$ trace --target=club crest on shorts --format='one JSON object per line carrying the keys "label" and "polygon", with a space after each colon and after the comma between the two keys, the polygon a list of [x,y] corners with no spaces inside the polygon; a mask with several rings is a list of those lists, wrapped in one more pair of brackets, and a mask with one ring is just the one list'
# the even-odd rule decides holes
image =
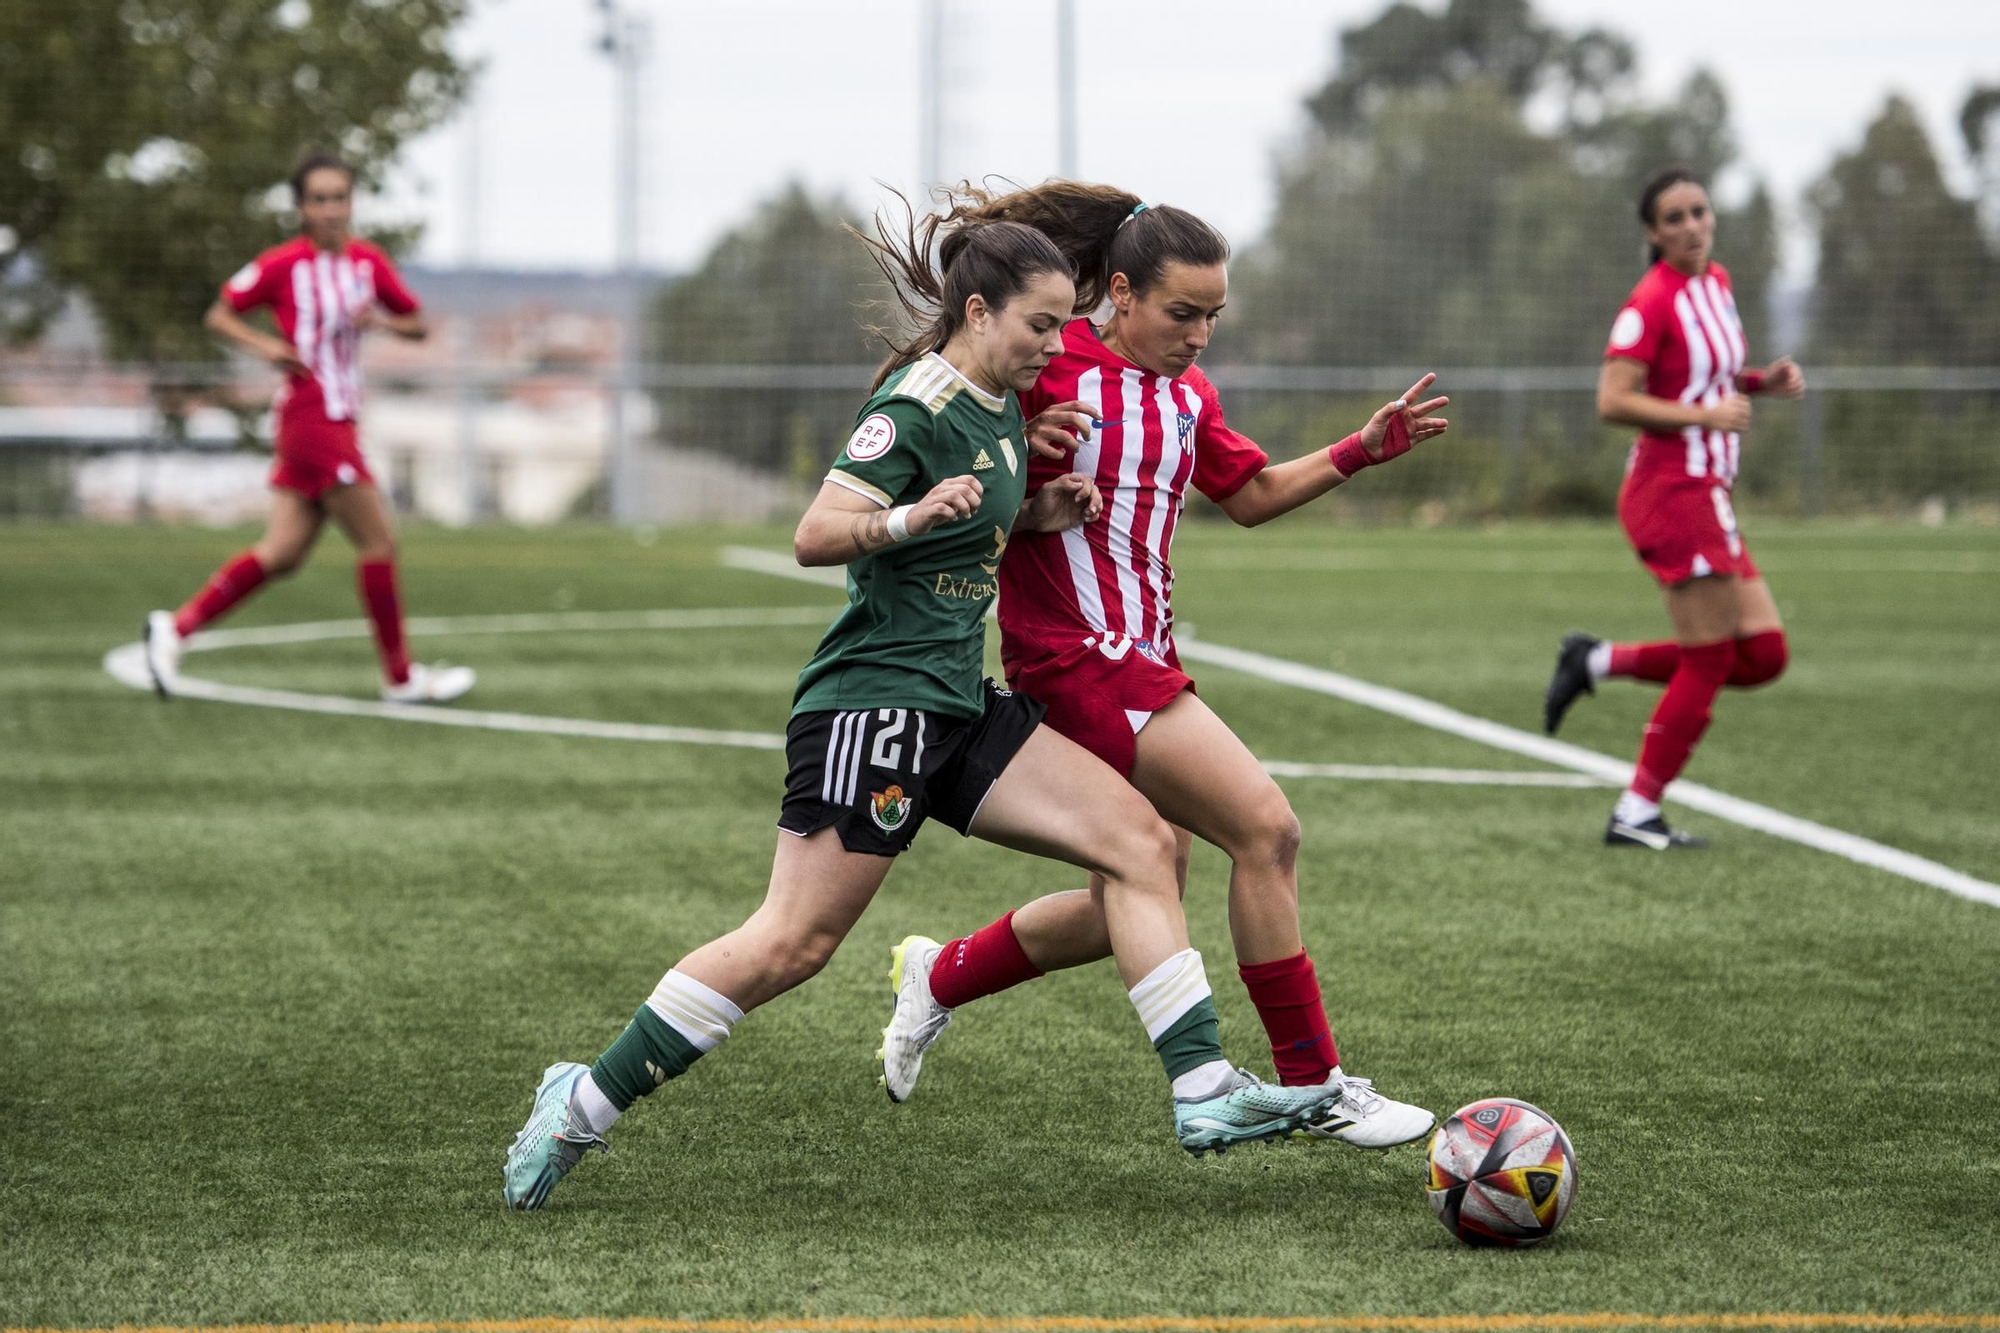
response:
{"label": "club crest on shorts", "polygon": [[891,784],[886,791],[871,793],[871,818],[884,832],[894,832],[906,821],[910,811],[911,801],[903,792],[899,785]]}
{"label": "club crest on shorts", "polygon": [[1150,639],[1138,639],[1133,642],[1133,646],[1143,658],[1157,665],[1166,665],[1165,661],[1159,650]]}

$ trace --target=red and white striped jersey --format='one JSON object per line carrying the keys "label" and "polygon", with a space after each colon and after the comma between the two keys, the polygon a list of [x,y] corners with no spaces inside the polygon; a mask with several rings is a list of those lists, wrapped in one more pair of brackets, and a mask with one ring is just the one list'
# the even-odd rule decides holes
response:
{"label": "red and white striped jersey", "polygon": [[339,254],[318,250],[308,238],[299,237],[266,251],[238,272],[222,289],[222,299],[239,314],[269,305],[283,336],[292,343],[311,375],[292,374],[280,402],[285,413],[315,412],[332,421],[352,420],[358,415],[362,394],[355,315],[378,302],[394,314],[410,314],[420,307],[384,251],[367,242],[351,238]]}
{"label": "red and white striped jersey", "polygon": [[1213,500],[1227,499],[1269,463],[1265,451],[1226,425],[1217,391],[1197,367],[1173,379],[1141,369],[1107,349],[1088,320],[1076,320],[1064,330],[1064,348],[1022,397],[1024,415],[1031,417],[1055,403],[1081,399],[1099,424],[1067,464],[1030,454],[1029,493],[1069,470],[1093,475],[1106,503],[1099,520],[1059,533],[1020,533],[1009,542],[999,573],[1003,659],[1024,662],[1095,635],[1121,635],[1163,646],[1170,638],[1173,575],[1168,556],[1189,483]]}
{"label": "red and white striped jersey", "polygon": [[[1746,366],[1746,344],[1726,269],[1712,261],[1701,276],[1690,278],[1661,260],[1641,278],[1614,322],[1604,356],[1633,359],[1647,366],[1646,394],[1684,404],[1711,406],[1735,390],[1735,377]],[[1689,426],[1674,434],[1643,431],[1633,449],[1630,470],[1669,470],[1732,484],[1739,468],[1741,441],[1740,434]]]}

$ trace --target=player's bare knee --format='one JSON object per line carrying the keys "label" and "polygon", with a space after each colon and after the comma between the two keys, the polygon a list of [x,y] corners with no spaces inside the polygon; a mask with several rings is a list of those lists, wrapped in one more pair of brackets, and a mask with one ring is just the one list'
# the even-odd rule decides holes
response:
{"label": "player's bare knee", "polygon": [[1115,863],[1107,868],[1115,878],[1130,884],[1174,884],[1177,893],[1180,885],[1176,879],[1179,847],[1171,827],[1148,807],[1143,817],[1133,819],[1122,825],[1110,853]]}
{"label": "player's bare knee", "polygon": [[280,578],[295,572],[303,561],[305,551],[303,547],[289,546],[268,546],[259,545],[253,550],[266,579]]}
{"label": "player's bare knee", "polygon": [[775,978],[784,989],[790,989],[816,976],[825,966],[840,943],[840,936],[828,932],[815,930],[787,937],[774,952],[771,960]]}
{"label": "player's bare knee", "polygon": [[1302,839],[1300,823],[1281,790],[1273,782],[1248,811],[1237,829],[1232,831],[1225,849],[1237,864],[1289,871],[1294,867]]}

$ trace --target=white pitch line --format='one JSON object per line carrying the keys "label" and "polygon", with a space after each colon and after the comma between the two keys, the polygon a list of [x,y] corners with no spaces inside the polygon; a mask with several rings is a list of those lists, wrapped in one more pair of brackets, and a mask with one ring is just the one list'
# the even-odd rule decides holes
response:
{"label": "white pitch line", "polygon": [[[695,744],[782,751],[785,739],[781,734],[600,721],[387,702],[227,684],[183,675],[176,684],[174,697],[332,715],[370,717],[425,724],[524,733],[576,736],[605,739]],[[143,645],[135,643],[114,648],[104,659],[105,670],[123,684],[150,692],[152,685],[144,661]]]}
{"label": "white pitch line", "polygon": [[[511,732],[659,743],[681,743],[781,751],[785,739],[779,734],[566,718],[380,702],[337,696],[229,684],[182,675],[175,697],[341,716],[354,716]],[[435,635],[765,626],[825,623],[831,613],[825,607],[797,607],[521,614],[432,618],[409,622],[411,629]],[[1271,762],[1264,766],[1276,776],[1367,780],[1549,786],[1598,785],[1578,775]],[[192,637],[185,646],[189,652],[368,637],[370,624],[358,619],[301,623],[212,632]],[[129,643],[109,651],[102,662],[107,672],[126,686],[146,692],[152,689],[142,643]]]}
{"label": "white pitch line", "polygon": [[1601,789],[1611,784],[1586,774],[1561,772],[1456,769],[1452,768],[1305,763],[1279,760],[1260,761],[1265,771],[1276,777],[1342,779],[1368,781],[1393,781],[1442,784]]}
{"label": "white pitch line", "polygon": [[[1631,779],[1632,766],[1626,761],[1470,715],[1417,696],[1338,673],[1213,643],[1182,638],[1176,642],[1181,656],[1352,702],[1499,749],[1531,757],[1622,786]],[[1922,857],[1682,779],[1673,785],[1673,801],[1740,825],[1806,845],[1991,906],[2000,907],[2000,887]]]}
{"label": "white pitch line", "polygon": [[[1622,787],[1629,782],[1633,769],[1629,762],[1467,714],[1421,697],[1342,674],[1197,639],[1184,632],[1175,642],[1182,658],[1222,666],[1282,684],[1335,697],[1496,748],[1530,757]],[[1985,905],[2000,907],[2000,887],[1922,857],[1685,780],[1673,784],[1674,801],[1744,826],[1877,868]],[[820,570],[806,571],[772,553],[728,546],[722,560],[733,567],[821,583]]]}

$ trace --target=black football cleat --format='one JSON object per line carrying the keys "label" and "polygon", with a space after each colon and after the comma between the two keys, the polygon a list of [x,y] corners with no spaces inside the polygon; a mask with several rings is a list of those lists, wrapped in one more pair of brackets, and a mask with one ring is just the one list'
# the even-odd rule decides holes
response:
{"label": "black football cleat", "polygon": [[1544,721],[1546,734],[1555,734],[1566,712],[1579,694],[1594,694],[1594,686],[1587,660],[1591,651],[1600,643],[1599,639],[1584,632],[1572,631],[1564,636],[1560,644],[1555,668],[1545,694],[1544,705]]}
{"label": "black football cleat", "polygon": [[1656,851],[1704,849],[1710,845],[1706,839],[1670,828],[1660,816],[1636,825],[1621,822],[1614,813],[1607,825],[1603,841],[1609,846],[1636,846]]}

